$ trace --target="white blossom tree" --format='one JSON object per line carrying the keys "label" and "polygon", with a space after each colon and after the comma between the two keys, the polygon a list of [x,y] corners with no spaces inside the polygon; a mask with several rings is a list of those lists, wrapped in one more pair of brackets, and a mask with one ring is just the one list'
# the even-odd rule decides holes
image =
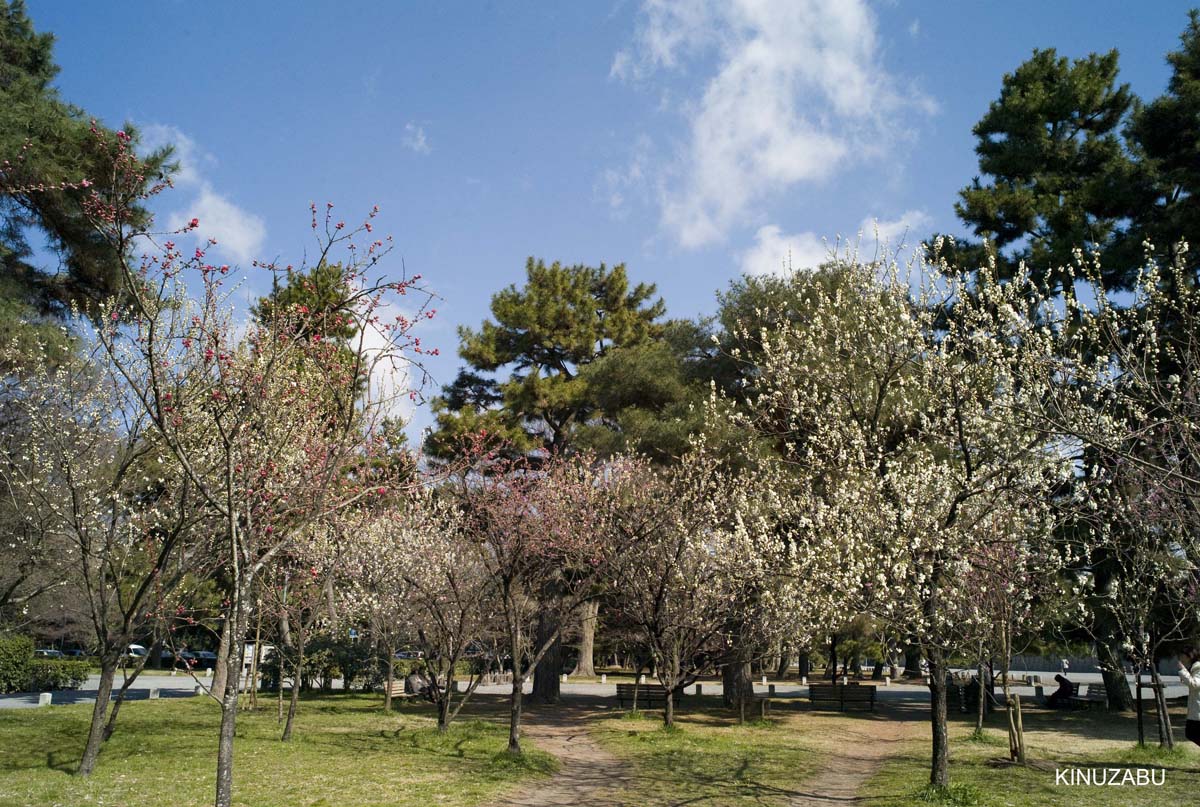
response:
{"label": "white blossom tree", "polygon": [[0,465],[0,475],[16,509],[33,532],[52,536],[62,555],[56,560],[63,572],[60,583],[82,603],[102,671],[84,752],[77,772],[85,777],[92,772],[104,741],[115,729],[116,717],[131,680],[128,676],[115,701],[111,699],[116,673],[129,644],[144,633],[156,632],[178,589],[190,577],[202,576],[208,561],[204,543],[196,539],[196,526],[206,518],[193,487],[149,428],[149,417],[134,404],[104,351],[94,347],[55,364],[45,362],[10,380],[9,407],[19,411],[24,427],[8,461]]}
{"label": "white blossom tree", "polygon": [[1009,317],[1011,289],[986,281],[975,287],[947,266],[936,266],[936,279],[917,293],[895,267],[840,259],[819,273],[791,277],[804,290],[805,316],[784,321],[775,332],[761,333],[755,388],[734,421],[771,441],[797,478],[797,530],[813,550],[807,568],[825,580],[847,614],[869,612],[886,621],[896,634],[916,638],[930,664],[932,748],[931,785],[943,788],[948,782],[945,682],[948,656],[970,638],[956,606],[970,596],[968,571],[981,541],[981,525],[999,513],[1018,512],[1042,528],[1034,532],[1038,542],[1050,535],[1045,492],[1071,471],[1043,432],[1010,415],[1019,403],[1044,391],[1015,383],[1015,367],[1050,348],[1050,340],[1026,339],[1029,323]]}

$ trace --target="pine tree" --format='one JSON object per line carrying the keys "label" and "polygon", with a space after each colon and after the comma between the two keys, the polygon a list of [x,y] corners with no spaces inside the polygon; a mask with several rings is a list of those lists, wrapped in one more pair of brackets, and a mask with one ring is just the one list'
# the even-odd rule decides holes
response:
{"label": "pine tree", "polygon": [[[52,83],[59,70],[53,59],[53,35],[36,32],[21,1],[0,1],[0,274],[0,338],[62,338],[52,322],[75,306],[89,314],[95,302],[122,293],[120,262],[83,213],[82,201],[92,190],[81,186],[84,179],[93,182],[110,174],[113,154],[101,146],[85,111],[64,101]],[[144,159],[146,185],[160,180],[169,169],[170,149],[162,149]],[[33,244],[47,242],[52,256],[37,255]],[[146,210],[134,207],[134,217],[145,222]],[[138,133],[129,125],[124,131],[136,142]],[[41,325],[31,328],[23,323],[41,319]]]}
{"label": "pine tree", "polygon": [[624,264],[616,267],[550,264],[531,258],[527,261],[525,287],[509,286],[493,296],[490,307],[494,320],[485,320],[478,330],[460,327],[460,355],[468,365],[434,403],[438,425],[426,444],[432,455],[453,455],[461,436],[484,429],[523,451],[542,449],[562,451],[572,447],[576,433],[601,411],[584,369],[614,350],[644,344],[658,338],[662,332],[661,318],[665,309],[652,284],[630,285]]}
{"label": "pine tree", "polygon": [[[977,235],[995,246],[1009,274],[1022,259],[1038,272],[1051,271],[1051,285],[1064,285],[1066,277],[1055,269],[1073,263],[1072,249],[1081,248],[1105,253],[1111,250],[1135,197],[1132,180],[1136,168],[1119,133],[1136,101],[1127,84],[1118,84],[1118,53],[1096,54],[1072,62],[1049,49],[1034,51],[1033,56],[1004,78],[1000,96],[974,128],[981,175],[961,191],[955,212]],[[1115,285],[1127,286],[1132,274],[1128,268],[1103,261],[1117,273]]]}

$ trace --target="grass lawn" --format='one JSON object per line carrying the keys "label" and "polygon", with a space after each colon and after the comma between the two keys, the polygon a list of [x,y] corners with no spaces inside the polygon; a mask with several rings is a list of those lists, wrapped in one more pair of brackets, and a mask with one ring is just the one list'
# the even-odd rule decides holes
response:
{"label": "grass lawn", "polygon": [[[239,715],[236,745],[234,799],[237,804],[258,807],[350,807],[428,805],[464,806],[486,804],[515,782],[551,773],[558,765],[551,756],[529,749],[523,761],[514,761],[503,753],[507,738],[506,725],[479,721],[455,723],[446,736],[439,736],[426,710],[403,709],[384,715],[378,696],[336,695],[302,700],[293,741],[281,744],[274,707]],[[94,775],[85,781],[72,775],[83,747],[91,705],[0,711],[0,804],[6,805],[205,805],[213,802],[219,706],[204,698],[134,701],[123,706],[117,732],[103,750]]]}
{"label": "grass lawn", "polygon": [[797,716],[778,714],[773,721],[749,723],[739,726],[731,713],[715,706],[719,699],[705,699],[704,713],[688,710],[676,715],[677,729],[668,732],[662,728],[660,711],[625,713],[595,721],[588,728],[605,749],[632,764],[634,784],[628,795],[630,804],[653,805],[701,804],[707,807],[722,807],[738,805],[788,805],[790,793],[819,767],[820,756],[790,724]]}
{"label": "grass lawn", "polygon": [[[1121,807],[1195,803],[1200,784],[1200,749],[1182,740],[1182,730],[1177,731],[1177,750],[1169,755],[1158,750],[1152,716],[1147,722],[1147,739],[1156,744],[1139,750],[1136,746],[1136,722],[1128,715],[1112,715],[1098,710],[1067,713],[1028,710],[1025,714],[1027,755],[1032,763],[1029,767],[1009,766],[1005,716],[1002,712],[990,716],[983,741],[971,739],[974,722],[956,718],[951,721],[951,797],[923,801],[921,795],[929,774],[929,747],[927,731],[921,742],[908,743],[903,754],[886,763],[882,771],[867,784],[865,804],[871,807],[908,807],[915,804],[980,805],[984,807]],[[1164,786],[1068,786],[1056,783],[1056,768],[1123,767],[1163,768]],[[1183,713],[1171,716],[1177,727],[1183,727]]]}

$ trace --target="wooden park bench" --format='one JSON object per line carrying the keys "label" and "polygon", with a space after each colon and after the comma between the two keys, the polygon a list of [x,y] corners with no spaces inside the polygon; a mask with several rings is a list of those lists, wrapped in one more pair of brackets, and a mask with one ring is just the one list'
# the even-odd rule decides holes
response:
{"label": "wooden park bench", "polygon": [[1073,708],[1085,708],[1090,709],[1098,705],[1102,707],[1107,706],[1107,698],[1103,690],[1095,692],[1089,691],[1089,685],[1076,683],[1072,685],[1073,695],[1068,700],[1068,704]]}
{"label": "wooden park bench", "polygon": [[813,709],[844,711],[874,711],[876,688],[870,685],[850,684],[845,685],[831,684],[814,684],[809,685],[809,696]]}
{"label": "wooden park bench", "polygon": [[[657,706],[665,708],[666,690],[661,684],[631,684],[619,683],[616,685],[619,705],[623,707],[627,700],[634,708],[653,708]],[[678,701],[680,693],[676,691],[675,696]]]}
{"label": "wooden park bench", "polygon": [[[403,679],[394,680],[390,686],[390,694],[392,700],[419,698],[418,694],[405,692],[405,684]],[[389,688],[386,683],[379,690],[381,693],[388,694]]]}

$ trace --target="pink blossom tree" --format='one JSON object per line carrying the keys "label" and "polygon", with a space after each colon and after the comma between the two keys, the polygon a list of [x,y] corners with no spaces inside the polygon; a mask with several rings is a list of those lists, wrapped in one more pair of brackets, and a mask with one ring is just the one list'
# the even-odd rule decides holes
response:
{"label": "pink blossom tree", "polygon": [[[235,322],[228,283],[237,270],[210,260],[211,241],[187,253],[174,239],[199,226],[195,219],[180,233],[161,237],[139,226],[129,212],[144,198],[140,165],[119,132],[113,174],[94,186],[85,207],[103,241],[123,260],[126,300],[105,307],[97,336],[115,370],[127,385],[132,403],[145,413],[155,436],[220,524],[218,551],[228,581],[226,624],[233,648],[226,659],[215,800],[218,807],[228,807],[232,800],[233,748],[242,642],[259,575],[306,530],[332,515],[388,490],[367,472],[347,473],[348,468],[367,468],[379,420],[403,388],[383,392],[364,382],[378,368],[412,366],[422,349],[414,326],[431,312],[417,276],[389,282],[376,274],[391,242],[373,236],[375,211],[356,227],[337,220],[330,204],[321,217],[313,204],[312,223],[318,264],[330,264],[335,250],[344,255],[347,296],[335,307],[357,322],[361,339],[353,362],[345,362],[341,346],[289,324],[286,313],[241,329]],[[389,300],[417,296],[405,313],[387,317]],[[285,270],[272,264],[257,264],[263,273]],[[331,407],[333,401],[354,401],[353,405]],[[367,333],[377,337],[367,350]]]}
{"label": "pink blossom tree", "polygon": [[560,629],[538,632],[534,626],[543,616],[542,624],[562,625],[584,603],[599,595],[603,569],[612,549],[600,502],[605,487],[604,474],[586,454],[566,459],[555,455],[511,458],[482,433],[472,436],[462,455],[469,458],[468,466],[458,475],[455,488],[466,534],[476,545],[486,573],[495,586],[496,607],[501,618],[505,646],[513,667],[510,701],[509,753],[519,754],[523,686],[539,662],[560,637]]}

